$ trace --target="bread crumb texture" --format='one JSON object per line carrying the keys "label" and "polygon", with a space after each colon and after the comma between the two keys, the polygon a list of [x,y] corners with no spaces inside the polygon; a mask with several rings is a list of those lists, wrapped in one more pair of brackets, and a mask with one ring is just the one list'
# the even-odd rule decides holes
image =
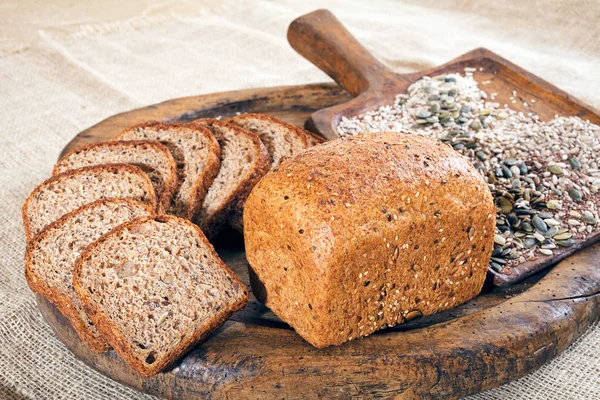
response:
{"label": "bread crumb texture", "polygon": [[102,238],[86,249],[77,266],[74,279],[74,286],[92,320],[109,343],[126,362],[140,374],[148,376],[161,370],[184,353],[188,348],[219,327],[235,311],[243,307],[247,300],[247,291],[244,286],[221,260],[199,229],[189,221],[177,217],[161,216],[123,225]]}
{"label": "bread crumb texture", "polygon": [[422,315],[427,315],[459,305],[477,295],[482,288],[493,246],[495,207],[487,185],[468,160],[441,142],[421,136],[399,133],[378,133],[332,141],[310,149],[291,159],[284,161],[261,180],[248,198],[244,212],[246,255],[251,267],[252,290],[273,312],[290,325],[305,339],[316,347],[337,345]]}
{"label": "bread crumb texture", "polygon": [[22,212],[25,231],[28,241],[45,227],[62,216],[82,206],[103,198],[127,198],[156,206],[156,198],[154,188],[146,175],[140,168],[126,164],[112,164],[106,165],[92,166],[81,168],[56,175],[42,183],[33,191],[24,204]]}

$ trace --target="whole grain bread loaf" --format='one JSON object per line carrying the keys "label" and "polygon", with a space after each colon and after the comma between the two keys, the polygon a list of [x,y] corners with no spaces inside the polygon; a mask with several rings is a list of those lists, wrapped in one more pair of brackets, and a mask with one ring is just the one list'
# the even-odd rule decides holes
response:
{"label": "whole grain bread loaf", "polygon": [[328,142],[282,162],[258,183],[247,200],[244,214],[246,255],[249,262],[253,293],[278,316],[290,325],[305,339],[316,347],[338,345],[421,315],[427,315],[456,306],[475,296],[481,290],[492,250],[495,225],[495,208],[491,194],[485,182],[469,161],[441,142],[415,135],[396,133],[379,133]]}
{"label": "whole grain bread loaf", "polygon": [[156,195],[152,184],[146,174],[138,167],[128,164],[106,164],[104,165],[85,167],[63,173],[52,177],[41,184],[35,189],[26,200],[22,208],[24,230],[28,241],[45,227],[62,216],[82,206],[103,198],[128,198],[149,204],[156,209]]}
{"label": "whole grain bread loaf", "polygon": [[164,213],[169,208],[173,195],[178,185],[177,170],[175,160],[167,148],[158,142],[133,140],[131,141],[112,141],[89,144],[76,149],[67,154],[58,161],[53,170],[53,176],[82,167],[105,164],[125,163],[136,165],[146,172],[155,189],[157,199],[158,213]]}
{"label": "whole grain bread loaf", "polygon": [[168,124],[153,121],[130,127],[117,136],[115,140],[134,140],[139,139],[159,141],[169,149],[176,161],[179,180],[179,186],[167,213],[189,219],[193,218],[199,211],[205,196],[220,168],[220,146],[210,131],[206,127],[177,124]]}
{"label": "whole grain bread loaf", "polygon": [[85,249],[78,262],[74,274],[74,287],[83,303],[85,310],[106,340],[133,369],[143,376],[150,376],[157,373],[183,354],[191,346],[201,340],[224,323],[234,311],[243,308],[247,300],[247,289],[220,259],[199,228],[188,220],[176,217],[163,215],[155,218],[148,218],[127,223],[112,231]]}
{"label": "whole grain bread loaf", "polygon": [[199,213],[194,220],[209,238],[215,236],[236,210],[241,209],[247,197],[254,186],[269,169],[269,156],[267,150],[257,135],[231,123],[224,122],[214,119],[201,119],[191,122],[191,126],[207,127],[213,133],[221,148],[221,167],[218,174],[209,189]]}
{"label": "whole grain bread loaf", "polygon": [[25,274],[29,285],[32,290],[42,295],[54,304],[69,320],[82,341],[93,351],[102,352],[108,349],[108,345],[85,313],[80,300],[73,290],[72,282],[75,263],[84,249],[100,237],[119,225],[139,217],[154,215],[154,211],[149,205],[127,199],[102,199],[77,209],[65,215],[46,227],[28,243],[25,255]]}

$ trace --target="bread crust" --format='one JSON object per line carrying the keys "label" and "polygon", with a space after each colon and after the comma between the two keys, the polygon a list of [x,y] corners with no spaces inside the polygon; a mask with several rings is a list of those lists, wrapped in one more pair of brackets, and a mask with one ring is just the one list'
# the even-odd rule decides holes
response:
{"label": "bread crust", "polygon": [[252,167],[237,188],[230,193],[215,212],[205,220],[201,219],[198,213],[193,220],[202,228],[208,238],[213,238],[229,220],[233,212],[237,209],[242,209],[248,196],[254,187],[258,182],[268,171],[270,167],[269,155],[265,146],[257,135],[234,124],[213,119],[200,119],[192,122],[188,125],[208,127],[211,131],[215,126],[231,130],[236,135],[244,136],[251,141],[255,155]]}
{"label": "bread crust", "polygon": [[439,141],[412,134],[380,133],[327,142],[283,162],[264,177],[248,198],[244,212],[246,256],[251,267],[251,285],[256,297],[316,348],[337,345],[420,315],[427,315],[456,306],[477,295],[483,284],[492,250],[495,227],[495,206],[487,184],[467,159]]}
{"label": "bread crust", "polygon": [[[230,121],[235,124],[239,124],[244,129],[242,121],[255,119],[256,120],[262,120],[274,125],[278,125],[293,132],[302,143],[304,148],[307,149],[317,144],[323,143],[325,139],[311,132],[286,122],[278,118],[262,114],[252,113],[243,114],[233,117]],[[233,211],[229,219],[229,224],[232,228],[240,233],[243,233],[243,207]]]}
{"label": "bread crust", "polygon": [[85,167],[74,170],[68,171],[59,175],[55,175],[43,182],[34,189],[24,202],[21,212],[22,216],[24,230],[27,243],[31,240],[34,235],[32,234],[29,221],[29,213],[28,211],[29,205],[34,198],[41,190],[55,181],[79,174],[83,172],[93,172],[102,170],[115,171],[126,171],[130,173],[138,175],[147,181],[147,187],[150,194],[150,204],[153,209],[157,209],[157,201],[155,192],[152,184],[147,176],[140,168],[130,164],[101,164],[88,167]]}
{"label": "bread crust", "polygon": [[58,309],[69,321],[82,341],[94,352],[101,353],[111,348],[104,339],[95,337],[90,333],[87,327],[78,314],[67,297],[62,295],[45,284],[43,279],[37,275],[32,267],[32,256],[34,251],[45,238],[56,228],[71,220],[73,216],[100,205],[112,203],[125,203],[132,206],[144,207],[152,218],[156,214],[150,205],[130,199],[109,198],[105,198],[83,206],[62,216],[57,220],[47,226],[27,244],[24,259],[26,280],[32,291],[41,295],[55,305]]}
{"label": "bread crust", "polygon": [[[65,172],[63,168],[71,156],[93,149],[100,148],[116,148],[120,146],[126,146],[146,148],[151,147],[156,151],[162,154],[169,165],[169,174],[167,178],[158,183],[156,190],[158,210],[159,213],[165,213],[169,207],[173,196],[178,186],[178,179],[176,163],[168,148],[156,141],[144,140],[128,140],[126,141],[110,141],[94,143],[82,146],[73,150],[65,155],[55,164],[52,174],[55,175]],[[147,165],[140,165],[132,163],[131,164],[139,167],[143,170],[151,167]],[[115,162],[115,164],[123,164],[123,162]]]}
{"label": "bread crust", "polygon": [[[172,214],[191,220],[199,211],[205,196],[209,188],[220,169],[220,146],[211,131],[205,127],[186,124],[165,123],[156,121],[150,121],[127,128],[113,139],[121,142],[124,137],[130,134],[137,129],[172,130],[191,129],[195,130],[197,134],[202,136],[208,144],[208,149],[209,155],[206,161],[206,165],[200,176],[196,180],[191,191],[196,194],[191,200],[187,208],[182,212],[176,212]],[[183,178],[179,175],[178,186],[174,189],[174,193],[177,193],[182,182]]]}
{"label": "bread crust", "polygon": [[[143,217],[133,220],[118,227],[102,237],[87,247],[80,257],[75,268],[73,278],[73,285],[76,292],[82,301],[86,312],[92,321],[111,346],[124,361],[141,376],[148,377],[155,375],[174,362],[193,346],[205,338],[217,329],[236,311],[240,310],[247,304],[248,292],[245,286],[227,265],[223,263],[212,246],[198,226],[188,220],[172,216],[162,215],[153,218]],[[239,286],[245,295],[239,300],[223,310],[221,310],[219,315],[215,315],[204,327],[200,327],[184,341],[177,346],[170,357],[155,363],[149,368],[142,362],[133,356],[126,346],[124,336],[102,312],[99,308],[89,297],[81,281],[81,275],[86,261],[94,251],[112,236],[118,235],[121,231],[152,219],[162,222],[166,222],[170,220],[175,220],[192,228],[200,239],[214,254],[220,265]]]}

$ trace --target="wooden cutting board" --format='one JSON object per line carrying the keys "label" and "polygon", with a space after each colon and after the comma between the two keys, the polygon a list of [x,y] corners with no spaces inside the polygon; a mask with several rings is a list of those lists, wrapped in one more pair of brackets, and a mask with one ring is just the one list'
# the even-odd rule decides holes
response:
{"label": "wooden cutting board", "polygon": [[[600,245],[585,249],[551,269],[514,286],[496,287],[488,283],[482,294],[465,305],[439,314],[414,320],[338,347],[317,350],[305,342],[252,296],[247,307],[233,316],[222,328],[164,372],[148,379],[141,379],[112,351],[101,354],[91,353],[77,336],[67,321],[49,302],[37,296],[39,308],[59,339],[82,361],[115,380],[141,391],[164,397],[205,398],[367,398],[396,396],[400,398],[432,397],[459,398],[491,388],[516,379],[536,369],[560,353],[581,334],[600,313],[600,267]],[[124,128],[146,120],[189,121],[197,118],[233,115],[237,112],[264,112],[301,126],[312,112],[351,100],[350,95],[333,84],[310,85],[248,90],[177,99],[114,116],[80,133],[63,151],[68,151],[82,144],[110,139]],[[241,238],[227,231],[215,245],[223,260],[248,284],[247,266]],[[504,82],[503,66],[486,56],[481,58],[481,49],[474,61],[486,68],[486,75]],[[454,68],[458,70],[468,65],[464,56]],[[515,76],[516,84],[522,84],[524,77]],[[535,91],[535,87],[525,85],[526,90]]]}

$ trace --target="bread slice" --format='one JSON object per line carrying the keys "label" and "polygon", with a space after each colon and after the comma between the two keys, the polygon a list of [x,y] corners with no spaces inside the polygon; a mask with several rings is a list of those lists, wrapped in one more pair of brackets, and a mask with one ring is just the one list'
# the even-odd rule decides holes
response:
{"label": "bread slice", "polygon": [[247,303],[247,289],[221,260],[199,228],[188,220],[172,216],[163,215],[155,218],[148,218],[127,223],[107,234],[84,250],[76,266],[74,276],[74,287],[91,319],[108,342],[125,361],[142,376],[153,376],[179,357],[193,345],[221,326],[232,313],[242,308]]}
{"label": "bread slice", "polygon": [[41,184],[34,190],[26,200],[22,208],[23,223],[26,236],[28,241],[48,225],[64,215],[82,206],[103,198],[128,198],[146,203],[156,209],[156,198],[154,189],[147,175],[138,167],[128,164],[107,164],[96,166],[86,167],[66,172],[52,177]]}
{"label": "bread slice", "polygon": [[233,210],[240,209],[254,186],[269,169],[269,158],[267,150],[257,135],[233,124],[213,119],[203,119],[194,121],[189,125],[207,127],[213,134],[221,146],[221,168],[213,183],[209,189],[199,213],[195,219],[207,236],[213,237],[227,220]]}
{"label": "bread slice", "polygon": [[242,114],[231,119],[231,122],[258,135],[266,147],[270,155],[271,167],[275,167],[279,164],[282,158],[292,156],[301,152],[312,146],[313,138],[304,130],[281,120],[273,117],[261,114]]}
{"label": "bread slice", "polygon": [[136,165],[146,172],[154,186],[157,197],[159,214],[167,211],[177,187],[177,170],[174,158],[166,147],[156,141],[113,141],[90,144],[79,148],[62,157],[54,167],[53,176],[71,170],[87,166],[104,164],[125,163]]}
{"label": "bread slice", "polygon": [[115,140],[152,140],[159,141],[169,149],[176,161],[179,180],[179,186],[167,213],[190,219],[198,213],[208,189],[212,183],[220,168],[220,146],[210,131],[206,127],[177,124],[168,124],[157,122],[148,122],[127,129],[117,136]]}
{"label": "bread slice", "polygon": [[79,297],[75,294],[72,284],[75,264],[81,252],[90,244],[117,226],[139,217],[154,216],[154,211],[149,205],[128,199],[103,199],[82,207],[65,215],[45,228],[28,243],[25,255],[25,275],[30,288],[52,302],[69,320],[82,341],[94,352],[102,352],[110,348],[84,311]]}

